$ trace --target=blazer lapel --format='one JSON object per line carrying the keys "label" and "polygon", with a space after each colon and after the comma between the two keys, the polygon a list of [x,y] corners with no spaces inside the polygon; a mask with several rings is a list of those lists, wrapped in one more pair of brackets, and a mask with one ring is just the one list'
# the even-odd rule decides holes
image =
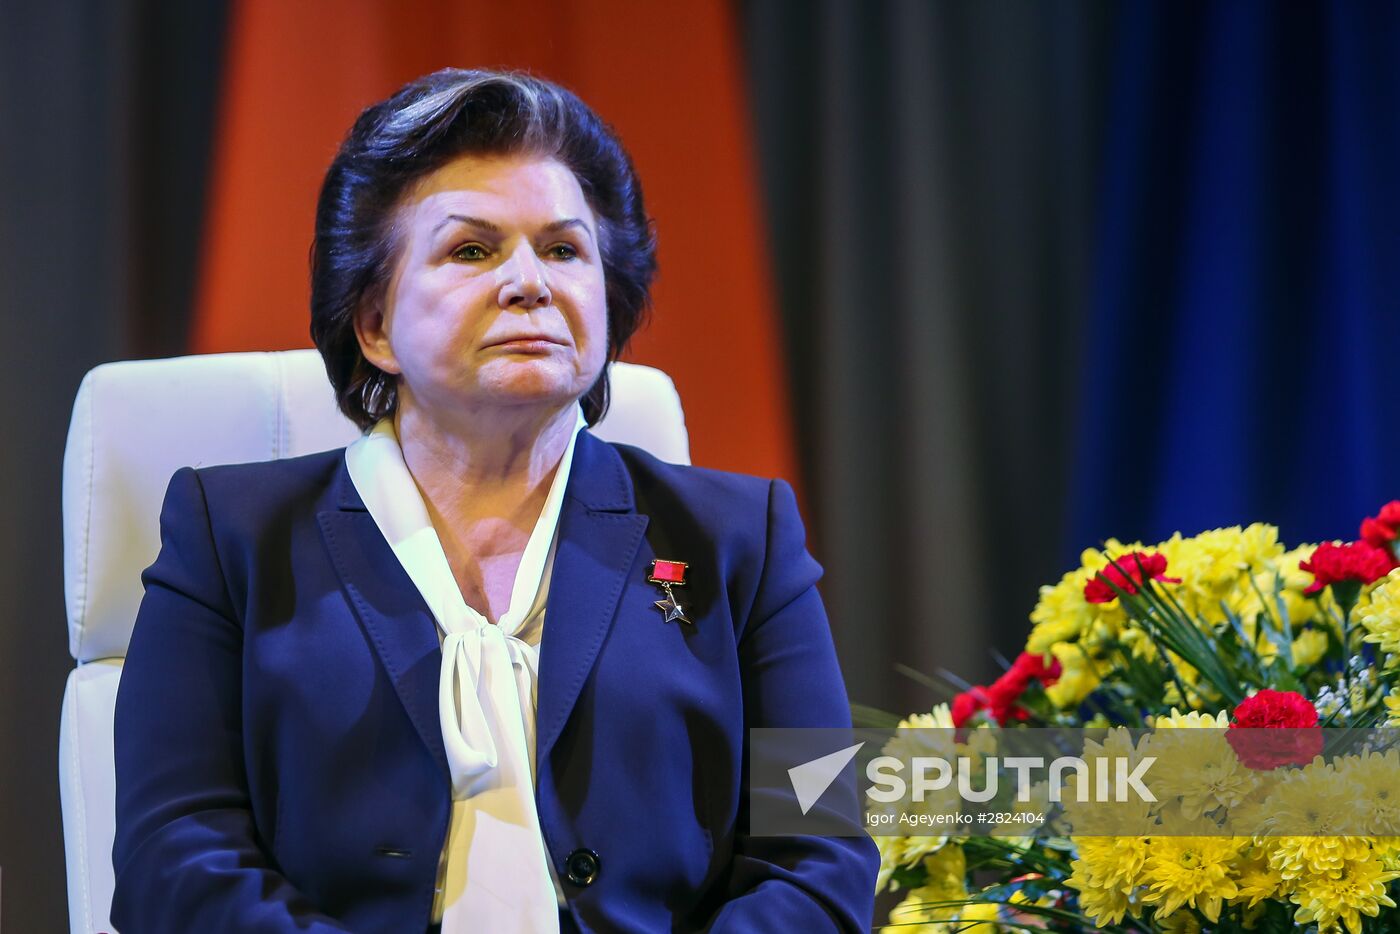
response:
{"label": "blazer lapel", "polygon": [[[541,650],[537,716],[537,760],[543,763],[560,735],[605,640],[648,525],[648,517],[635,512],[631,480],[621,458],[611,446],[584,430],[579,436],[561,513]],[[323,539],[352,608],[362,624],[416,730],[450,780],[438,713],[441,652],[432,615],[368,512],[342,463],[336,482],[337,509],[318,513]]]}
{"label": "blazer lapel", "polygon": [[440,766],[447,781],[451,782],[438,713],[438,701],[441,654],[435,623],[425,603],[365,507],[342,460],[336,483],[337,509],[318,513],[323,539],[353,610],[362,624],[416,730]]}
{"label": "blazer lapel", "polygon": [[632,483],[622,459],[611,446],[584,430],[579,435],[560,519],[541,648],[537,714],[537,762],[545,762],[575,704],[608,633],[648,524],[648,517],[635,512]]}

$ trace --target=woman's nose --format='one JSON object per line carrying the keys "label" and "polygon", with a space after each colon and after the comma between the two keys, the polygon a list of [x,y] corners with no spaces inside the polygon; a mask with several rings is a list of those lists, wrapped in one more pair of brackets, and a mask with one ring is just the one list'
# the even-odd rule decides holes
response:
{"label": "woman's nose", "polygon": [[503,266],[504,280],[498,298],[501,307],[527,310],[550,305],[552,298],[546,279],[546,270],[529,243],[522,243],[514,252]]}

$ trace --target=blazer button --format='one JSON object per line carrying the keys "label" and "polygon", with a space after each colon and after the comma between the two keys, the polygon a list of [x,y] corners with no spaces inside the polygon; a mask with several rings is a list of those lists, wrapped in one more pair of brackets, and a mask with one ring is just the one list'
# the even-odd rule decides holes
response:
{"label": "blazer button", "polygon": [[576,886],[587,886],[594,882],[600,870],[600,861],[598,855],[592,850],[581,848],[570,853],[566,860],[565,867],[567,880]]}

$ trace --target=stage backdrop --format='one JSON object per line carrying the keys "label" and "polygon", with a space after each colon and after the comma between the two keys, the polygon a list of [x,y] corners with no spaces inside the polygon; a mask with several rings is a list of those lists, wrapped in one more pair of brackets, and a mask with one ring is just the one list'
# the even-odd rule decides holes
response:
{"label": "stage backdrop", "polygon": [[799,480],[794,462],[784,371],[745,102],[741,52],[728,4],[661,4],[642,0],[542,1],[521,5],[463,3],[452,0],[361,0],[301,3],[251,0],[234,5],[192,344],[196,352],[309,346],[307,258],[319,182],[340,140],[360,110],[414,77],[447,65],[522,68],[569,86],[616,128],[636,162],[658,230],[659,266],[652,324],[638,336],[629,359],[661,367],[673,376],[685,405],[695,461],[710,466]]}
{"label": "stage backdrop", "polygon": [[7,601],[0,643],[0,928],[59,931],[66,911],[55,765],[60,698],[67,669],[59,533],[59,462],[72,399],[82,372],[103,360],[210,350],[306,346],[306,255],[317,179],[357,109],[414,75],[444,64],[525,66],[571,85],[617,126],[638,160],[661,231],[656,320],[634,355],[675,375],[688,409],[698,462],[799,480],[852,698],[897,709],[926,709],[940,694],[892,672],[895,663],[986,678],[996,672],[990,649],[1017,650],[1040,583],[1056,580],[1080,548],[1110,535],[1147,538],[1266,518],[1292,542],[1353,535],[1358,518],[1400,492],[1400,413],[1389,365],[1400,339],[1400,13],[1383,2],[889,2],[846,0],[534,3],[513,10],[436,0],[201,3],[76,0],[54,4],[0,3],[0,307],[11,337],[14,431],[0,450],[0,589]]}
{"label": "stage backdrop", "polygon": [[840,0],[755,0],[744,5],[753,98],[780,297],[796,384],[799,449],[827,574],[827,596],[843,642],[845,673],[857,698],[923,710],[940,694],[889,672],[901,660],[924,671],[943,665],[976,680],[996,672],[988,649],[1010,653],[1022,646],[1038,588],[1077,564],[1078,551],[1110,537],[1148,540],[1259,520],[1277,523],[1289,543],[1356,537],[1358,521],[1400,493],[1400,399],[1390,365],[1400,343],[1400,6],[1378,2],[1085,2],[851,3]]}

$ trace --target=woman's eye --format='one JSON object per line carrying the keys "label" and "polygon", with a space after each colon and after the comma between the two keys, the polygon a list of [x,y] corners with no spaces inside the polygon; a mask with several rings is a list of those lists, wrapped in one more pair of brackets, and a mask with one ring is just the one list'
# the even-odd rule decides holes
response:
{"label": "woman's eye", "polygon": [[573,259],[578,257],[578,252],[572,245],[566,244],[556,244],[547,251],[553,258],[567,260]]}
{"label": "woman's eye", "polygon": [[457,248],[452,254],[454,258],[466,261],[477,261],[486,259],[489,254],[486,248],[482,245],[478,243],[468,243]]}

